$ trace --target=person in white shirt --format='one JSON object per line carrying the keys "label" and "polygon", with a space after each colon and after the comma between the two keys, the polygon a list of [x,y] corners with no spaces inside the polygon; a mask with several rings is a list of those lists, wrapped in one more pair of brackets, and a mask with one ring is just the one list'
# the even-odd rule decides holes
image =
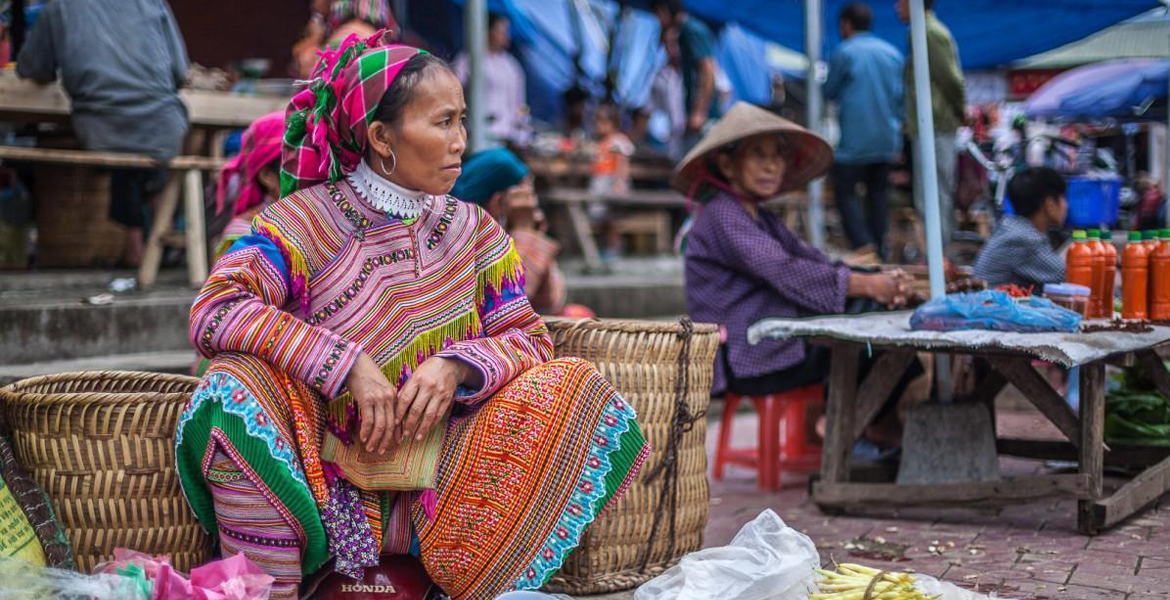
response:
{"label": "person in white shirt", "polygon": [[[511,42],[509,19],[503,15],[491,13],[488,20],[488,52],[483,61],[485,86],[483,99],[487,122],[487,136],[497,141],[527,142],[527,110],[525,74],[520,64],[508,50]],[[454,71],[463,84],[467,84],[469,71],[467,52],[461,52],[454,61]]]}
{"label": "person in white shirt", "polygon": [[663,32],[662,40],[668,60],[655,74],[646,104],[635,114],[632,137],[638,144],[651,137],[671,159],[681,159],[686,125],[685,91],[681,69],[681,56],[678,44],[678,29],[670,29]]}

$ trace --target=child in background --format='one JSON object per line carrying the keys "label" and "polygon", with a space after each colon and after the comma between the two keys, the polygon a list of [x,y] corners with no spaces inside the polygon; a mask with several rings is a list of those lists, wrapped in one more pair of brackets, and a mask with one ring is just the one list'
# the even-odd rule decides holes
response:
{"label": "child in background", "polygon": [[590,193],[593,199],[588,208],[590,218],[599,228],[603,242],[600,258],[607,263],[620,252],[620,237],[613,223],[614,217],[603,197],[623,195],[629,192],[630,186],[629,158],[634,152],[633,142],[620,130],[620,115],[616,106],[607,104],[598,107],[594,115],[594,132],[597,140],[596,153],[592,168],[592,175],[590,183]]}
{"label": "child in background", "polygon": [[621,195],[627,193],[630,185],[629,158],[634,152],[633,142],[620,130],[620,116],[617,108],[612,105],[602,105],[595,111],[595,135],[598,141],[596,155],[592,168],[591,192],[595,195]]}

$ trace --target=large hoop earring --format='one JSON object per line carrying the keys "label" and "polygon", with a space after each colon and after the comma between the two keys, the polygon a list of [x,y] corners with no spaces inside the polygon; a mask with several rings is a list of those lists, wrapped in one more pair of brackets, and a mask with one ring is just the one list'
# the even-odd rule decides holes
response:
{"label": "large hoop earring", "polygon": [[392,149],[390,149],[390,156],[392,159],[392,166],[389,170],[385,166],[385,156],[380,156],[380,161],[382,169],[386,177],[390,177],[396,168],[396,156]]}

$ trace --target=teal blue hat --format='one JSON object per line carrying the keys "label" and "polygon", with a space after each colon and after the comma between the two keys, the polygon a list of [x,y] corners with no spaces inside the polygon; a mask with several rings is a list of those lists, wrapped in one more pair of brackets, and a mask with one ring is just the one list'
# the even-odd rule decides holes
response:
{"label": "teal blue hat", "polygon": [[530,172],[526,164],[514,153],[506,148],[500,147],[479,152],[464,160],[461,174],[450,194],[463,201],[482,206],[486,204],[495,193],[504,191],[520,183]]}

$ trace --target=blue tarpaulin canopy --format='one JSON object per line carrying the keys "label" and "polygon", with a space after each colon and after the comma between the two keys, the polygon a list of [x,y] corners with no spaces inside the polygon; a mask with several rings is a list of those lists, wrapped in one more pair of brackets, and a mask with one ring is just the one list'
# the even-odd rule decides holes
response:
{"label": "blue tarpaulin canopy", "polygon": [[[1111,25],[1162,5],[1158,0],[937,0],[935,11],[953,33],[965,69],[973,69],[1000,66],[1077,40]],[[804,0],[685,0],[684,4],[694,14],[717,23],[735,22],[761,37],[797,49],[804,48]],[[868,1],[874,13],[873,33],[903,49],[907,48],[907,27],[898,22],[893,8],[894,0]],[[825,56],[840,42],[836,17],[842,8],[856,0],[824,0],[825,30]],[[643,7],[649,6],[649,0],[631,2]]]}
{"label": "blue tarpaulin canopy", "polygon": [[[658,20],[647,11],[651,0],[632,0],[622,3],[612,0],[488,0],[489,10],[511,17],[516,49],[528,75],[528,98],[535,117],[548,121],[555,120],[562,110],[561,93],[574,84],[574,57],[580,52],[581,79],[576,81],[597,97],[603,95],[610,26],[626,6],[639,9],[626,12],[615,45],[616,101],[630,108],[644,104],[653,75],[666,59],[658,44]],[[964,68],[979,68],[1003,65],[1062,45],[1160,5],[1158,0],[939,0],[936,11],[954,34]],[[733,97],[764,105],[769,99],[771,73],[781,70],[765,60],[769,41],[791,48],[804,48],[804,1],[798,0],[686,0],[689,11],[718,27],[716,58],[733,86]],[[870,3],[874,11],[874,33],[904,50],[907,46],[907,27],[897,21],[892,0],[876,0]],[[840,41],[835,17],[850,0],[824,0],[826,58]],[[447,25],[423,32],[428,38],[440,37],[443,46],[461,48],[457,8]],[[452,8],[462,4],[462,0],[448,0]]]}
{"label": "blue tarpaulin canopy", "polygon": [[1092,87],[1080,90],[1071,94],[1061,102],[1061,111],[1071,118],[1134,120],[1155,120],[1162,121],[1166,119],[1166,101],[1170,76],[1170,61],[1161,60],[1127,73],[1119,74]]}

